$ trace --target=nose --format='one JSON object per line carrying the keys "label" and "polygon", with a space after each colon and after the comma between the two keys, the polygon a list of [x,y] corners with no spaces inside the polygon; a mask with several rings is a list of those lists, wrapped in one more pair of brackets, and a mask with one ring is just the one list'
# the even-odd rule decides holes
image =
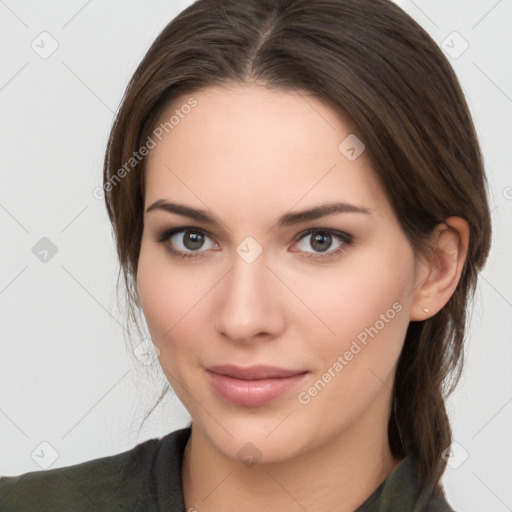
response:
{"label": "nose", "polygon": [[279,289],[279,282],[273,273],[268,269],[266,260],[261,256],[254,262],[248,263],[241,258],[236,256],[231,270],[217,289],[217,307],[215,311],[214,326],[219,334],[235,342],[250,342],[257,337],[271,339],[280,335],[285,327],[285,313],[282,301],[283,291]]}

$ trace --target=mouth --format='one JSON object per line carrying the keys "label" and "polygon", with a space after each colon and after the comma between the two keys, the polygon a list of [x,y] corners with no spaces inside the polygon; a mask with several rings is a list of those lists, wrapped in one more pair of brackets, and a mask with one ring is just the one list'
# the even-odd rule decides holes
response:
{"label": "mouth", "polygon": [[261,406],[270,402],[289,391],[305,378],[309,371],[284,369],[270,366],[255,366],[244,368],[231,365],[223,365],[206,368],[211,384],[217,394],[226,401],[234,405],[249,407]]}

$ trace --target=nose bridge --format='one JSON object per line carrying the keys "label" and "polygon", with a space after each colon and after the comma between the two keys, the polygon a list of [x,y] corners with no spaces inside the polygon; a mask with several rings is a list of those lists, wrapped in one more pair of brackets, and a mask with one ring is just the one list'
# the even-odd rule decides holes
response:
{"label": "nose bridge", "polygon": [[267,262],[261,254],[254,260],[248,259],[238,253],[234,255],[232,270],[227,275],[220,293],[220,298],[216,312],[215,325],[218,331],[231,339],[241,341],[252,339],[255,335],[263,333],[271,335],[276,335],[283,325],[282,311],[278,302],[278,296],[274,288],[276,284],[271,272],[267,268]]}

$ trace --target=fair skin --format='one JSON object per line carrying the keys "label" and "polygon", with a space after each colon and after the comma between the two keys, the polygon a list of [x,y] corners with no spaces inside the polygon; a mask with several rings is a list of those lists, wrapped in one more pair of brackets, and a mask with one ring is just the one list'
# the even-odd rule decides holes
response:
{"label": "fair skin", "polygon": [[[152,149],[146,165],[145,211],[159,199],[206,211],[218,221],[217,225],[156,208],[146,212],[136,284],[152,339],[160,351],[159,362],[171,386],[192,417],[192,434],[186,448],[182,474],[186,508],[201,511],[352,511],[362,504],[400,462],[392,457],[386,434],[395,369],[409,322],[428,318],[441,309],[453,293],[462,270],[469,233],[466,221],[452,216],[434,232],[435,259],[418,258],[399,225],[365,151],[352,162],[337,147],[354,130],[326,104],[310,95],[270,88],[258,84],[209,87],[193,94],[199,104]],[[233,405],[213,390],[206,367],[229,363],[244,367],[261,364],[305,372],[302,382],[262,406]],[[287,225],[277,223],[282,215],[340,201],[364,208],[366,212],[340,212]],[[372,326],[378,331],[349,361],[346,356],[341,371],[332,367],[363,331]],[[190,227],[203,234],[203,244],[192,245],[185,229],[162,243],[154,240],[164,230]],[[241,245],[246,250],[263,252],[250,263],[236,249],[249,235],[258,245]],[[244,463],[237,453],[248,443],[259,458],[254,466]],[[307,230],[333,231],[320,250]],[[319,393],[306,393],[331,368],[331,377]],[[162,118],[167,119],[190,95],[178,98]],[[352,243],[337,236],[337,232],[350,234]],[[185,259],[169,249],[193,256]],[[300,393],[311,400],[299,402]]]}

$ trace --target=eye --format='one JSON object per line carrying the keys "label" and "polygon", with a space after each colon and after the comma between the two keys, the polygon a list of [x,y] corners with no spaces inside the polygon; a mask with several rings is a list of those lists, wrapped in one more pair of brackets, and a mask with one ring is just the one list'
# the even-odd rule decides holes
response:
{"label": "eye", "polygon": [[[190,227],[182,227],[178,228],[171,228],[159,234],[155,237],[155,241],[164,244],[166,248],[172,255],[187,258],[200,257],[205,252],[209,250],[220,250],[219,245],[202,230]],[[320,259],[334,257],[348,248],[353,243],[353,237],[347,233],[326,229],[315,228],[303,233],[294,246],[298,247],[290,252],[300,252],[308,254],[308,258],[313,258]]]}
{"label": "eye", "polygon": [[194,257],[196,253],[201,253],[207,250],[217,250],[218,246],[204,231],[193,228],[176,228],[165,231],[156,237],[156,242],[165,243],[168,250],[175,255],[182,255],[184,258],[189,257]]}
{"label": "eye", "polygon": [[343,251],[352,244],[352,236],[346,233],[324,229],[312,229],[302,235],[296,245],[300,252],[310,253],[310,257],[330,257],[338,254]]}

